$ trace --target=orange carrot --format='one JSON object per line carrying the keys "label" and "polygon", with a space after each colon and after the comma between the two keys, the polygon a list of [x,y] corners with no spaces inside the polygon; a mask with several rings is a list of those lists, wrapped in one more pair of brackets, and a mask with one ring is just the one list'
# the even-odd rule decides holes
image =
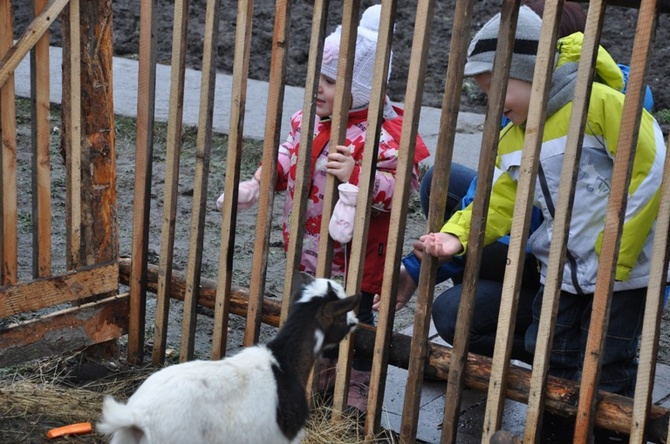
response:
{"label": "orange carrot", "polygon": [[80,423],[72,424],[52,429],[48,431],[46,436],[51,439],[73,434],[84,434],[92,432],[92,426],[90,422],[84,422]]}

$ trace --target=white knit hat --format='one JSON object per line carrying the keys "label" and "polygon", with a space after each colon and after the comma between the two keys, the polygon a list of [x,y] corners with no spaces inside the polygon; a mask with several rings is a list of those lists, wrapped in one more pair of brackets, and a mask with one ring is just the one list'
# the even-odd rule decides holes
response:
{"label": "white knit hat", "polygon": [[[362,108],[369,104],[373,78],[376,48],[381,10],[381,5],[373,5],[365,10],[362,16],[358,27],[351,87],[352,101],[352,109]],[[324,44],[321,73],[333,79],[337,79],[337,69],[341,36],[341,25],[325,39]],[[390,76],[391,70],[392,51],[391,53],[387,81]]]}
{"label": "white knit hat", "polygon": [[[537,49],[541,31],[542,20],[533,10],[526,6],[522,6],[519,10],[519,14],[510,69],[510,78],[532,82],[536,60]],[[476,34],[470,44],[468,51],[467,62],[465,66],[465,76],[471,76],[492,71],[500,24],[500,12],[487,22]]]}

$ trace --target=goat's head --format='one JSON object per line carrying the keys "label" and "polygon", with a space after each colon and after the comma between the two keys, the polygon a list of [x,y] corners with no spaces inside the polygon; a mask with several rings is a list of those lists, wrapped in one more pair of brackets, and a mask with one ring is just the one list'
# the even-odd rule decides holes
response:
{"label": "goat's head", "polygon": [[295,273],[293,281],[293,297],[294,308],[304,304],[317,305],[314,316],[317,326],[314,333],[316,341],[315,350],[316,354],[320,353],[323,349],[337,345],[349,333],[356,327],[358,320],[353,310],[357,308],[361,298],[360,294],[347,297],[341,284],[330,279],[316,278],[304,273]]}

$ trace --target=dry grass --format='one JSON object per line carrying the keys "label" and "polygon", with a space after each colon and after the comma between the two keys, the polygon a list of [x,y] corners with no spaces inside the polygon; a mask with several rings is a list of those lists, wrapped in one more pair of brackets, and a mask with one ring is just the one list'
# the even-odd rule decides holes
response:
{"label": "dry grass", "polygon": [[[46,359],[23,366],[0,370],[0,442],[4,444],[47,442],[46,433],[49,429],[72,423],[87,422],[95,423],[99,417],[103,396],[112,395],[118,399],[126,399],[156,368],[150,365],[131,367],[122,363],[104,363],[87,361],[81,354],[66,358]],[[354,416],[349,416],[338,422],[331,421],[331,408],[323,398],[318,398],[308,425],[308,432],[304,444],[343,444],[364,442],[363,430]],[[59,439],[58,443],[103,443],[107,441],[103,436],[94,432],[86,435],[70,436]],[[90,374],[91,370],[108,374],[95,380],[81,381],[83,370]],[[383,431],[373,443],[393,443],[398,442]]]}

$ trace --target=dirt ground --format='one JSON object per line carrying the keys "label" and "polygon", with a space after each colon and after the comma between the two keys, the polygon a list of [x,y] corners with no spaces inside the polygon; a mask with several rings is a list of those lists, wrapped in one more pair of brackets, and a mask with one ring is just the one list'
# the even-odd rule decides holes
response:
{"label": "dirt ground", "polygon": [[[425,106],[441,107],[449,48],[454,0],[436,2],[423,102]],[[120,242],[122,255],[129,255],[131,238],[132,194],[134,179],[134,122],[127,119],[117,119],[117,140]],[[213,205],[224,183],[226,136],[216,135],[213,146],[204,250],[202,270],[204,277],[216,279],[222,214]],[[190,218],[193,192],[195,129],[186,127],[181,158],[177,224],[175,239],[175,268],[185,270],[188,253]],[[659,18],[648,81],[654,93],[656,117],[663,121],[666,138],[670,122],[670,90],[666,85],[670,72],[670,14]],[[393,67],[388,93],[393,100],[402,101],[406,87],[416,2],[398,2]],[[292,9],[287,76],[290,85],[304,86],[312,2],[305,0],[294,0]],[[275,1],[255,0],[250,75],[252,79],[266,80],[269,72],[268,49],[271,44]],[[629,63],[637,9],[608,7],[602,37],[602,43],[620,63]],[[134,58],[138,51],[139,23],[139,2],[132,0],[113,0],[114,49],[115,55]],[[234,286],[248,287],[255,234],[255,209],[241,214],[237,223]],[[197,69],[201,64],[206,0],[191,0],[187,65]],[[225,4],[221,11],[218,68],[229,73],[232,69],[236,9]],[[267,293],[278,296],[282,294],[285,262],[278,225],[272,235],[268,274]],[[173,5],[172,0],[158,0],[158,57],[160,63],[170,64]],[[151,202],[150,262],[157,263],[160,246],[160,236],[163,196],[157,192]],[[210,355],[213,321],[210,310],[200,309],[196,357],[206,358]],[[165,147],[165,126],[157,125],[155,146],[153,190],[163,190]],[[62,167],[58,165],[58,108],[53,110],[54,132],[54,203],[60,208],[64,201]],[[412,241],[424,231],[425,221],[415,200],[410,210],[405,236],[407,252]],[[488,0],[476,3],[472,25],[473,32],[500,8],[502,1]],[[182,310],[179,303],[171,304],[168,346],[178,350]],[[474,88],[466,88],[461,100],[461,111],[484,112],[485,98]],[[242,177],[249,177],[259,161],[261,147],[258,142],[246,141]],[[17,38],[31,15],[31,2],[13,0]],[[661,362],[670,363],[670,312],[666,309],[659,354]],[[21,214],[26,215],[26,228],[20,232],[22,246],[31,244],[29,192],[20,196]],[[229,349],[234,350],[241,345],[244,320],[233,316],[230,322]],[[411,303],[408,308],[399,312],[396,319],[396,330],[411,324],[415,310]],[[330,1],[328,32],[340,21],[341,1]],[[24,275],[30,273],[30,248],[25,248],[20,259]],[[64,236],[55,223],[54,250],[63,246]],[[60,25],[57,21],[52,28],[52,41],[57,46],[60,41]],[[20,143],[29,144],[30,129],[19,129]],[[263,326],[261,342],[274,333],[274,329]],[[279,218],[283,198],[277,197],[274,209]],[[151,352],[151,329],[147,325],[147,353]],[[64,267],[55,256],[54,268]],[[371,5],[371,0],[363,0],[361,8]],[[148,306],[148,319],[152,319],[152,307]]]}

